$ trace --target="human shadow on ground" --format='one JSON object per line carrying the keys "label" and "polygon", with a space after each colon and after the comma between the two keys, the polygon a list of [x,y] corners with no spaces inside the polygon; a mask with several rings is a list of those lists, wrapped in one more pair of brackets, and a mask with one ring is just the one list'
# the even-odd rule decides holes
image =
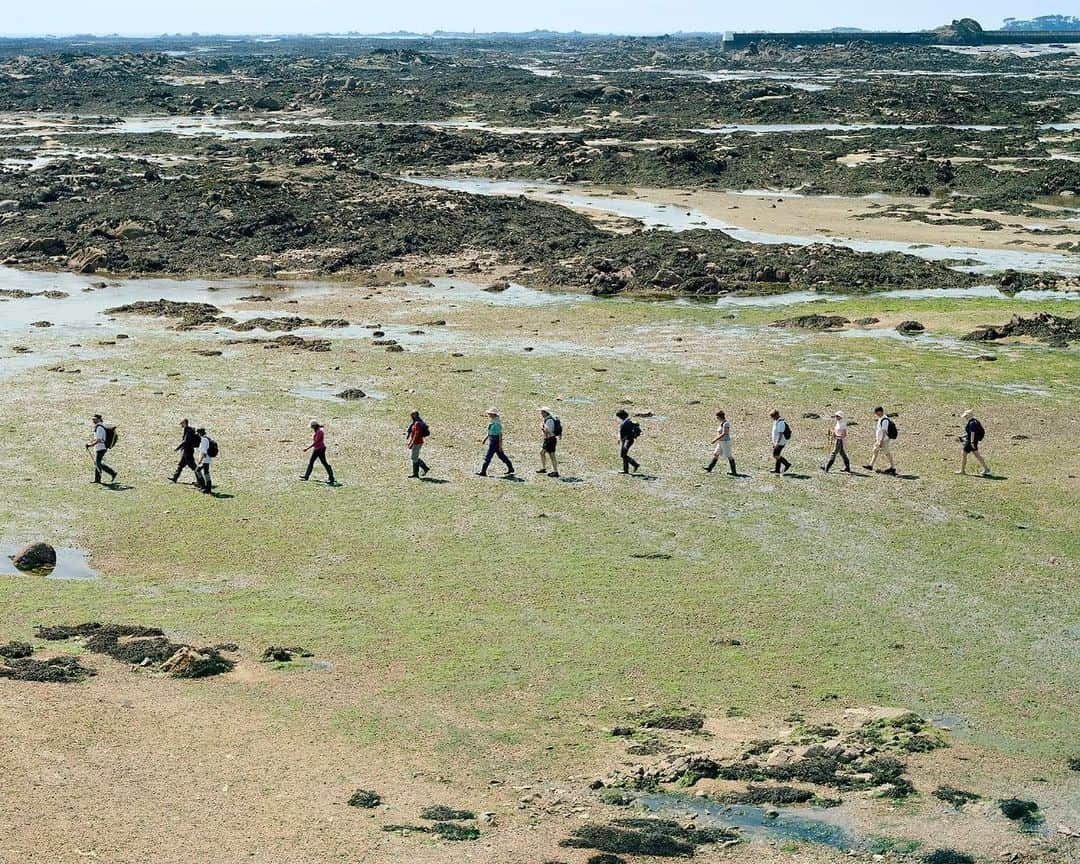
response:
{"label": "human shadow on ground", "polygon": [[508,482],[518,483],[522,483],[526,482],[524,478],[520,477],[515,474],[505,474],[497,478],[497,479]]}
{"label": "human shadow on ground", "polygon": [[790,479],[803,480],[807,480],[812,479],[810,475],[792,472],[790,470],[780,475],[781,476]]}
{"label": "human shadow on ground", "polygon": [[561,476],[558,478],[553,478],[562,483],[573,484],[581,483],[585,482],[583,478],[573,476]]}
{"label": "human shadow on ground", "polygon": [[133,490],[135,487],[126,484],[113,482],[115,483],[102,484],[102,489],[112,492],[123,492]]}
{"label": "human shadow on ground", "polygon": [[422,483],[441,485],[449,483],[450,481],[446,479],[440,478],[425,477],[419,478]]}
{"label": "human shadow on ground", "polygon": [[208,493],[202,493],[207,494],[211,497],[221,500],[226,500],[233,499],[235,496],[231,494],[219,492],[215,490]]}
{"label": "human shadow on ground", "polygon": [[1009,478],[1005,475],[989,474],[987,475],[973,475],[980,479],[992,481],[1004,481]]}

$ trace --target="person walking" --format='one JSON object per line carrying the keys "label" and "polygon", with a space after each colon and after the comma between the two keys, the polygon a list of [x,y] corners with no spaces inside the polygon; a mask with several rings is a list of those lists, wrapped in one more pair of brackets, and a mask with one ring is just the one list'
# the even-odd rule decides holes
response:
{"label": "person walking", "polygon": [[962,452],[961,467],[956,473],[960,475],[966,475],[966,465],[968,456],[972,454],[982,467],[982,476],[986,477],[990,476],[991,472],[987,463],[979,451],[979,445],[985,437],[985,430],[982,424],[974,415],[971,408],[962,413],[961,417],[966,421],[964,433],[960,438],[962,445]]}
{"label": "person walking", "polygon": [[184,468],[189,468],[195,475],[195,484],[201,487],[201,480],[195,460],[195,452],[199,444],[199,440],[194,428],[190,424],[188,418],[180,420],[182,439],[173,452],[181,452],[180,460],[173,475],[169,478],[171,482],[176,483]]}
{"label": "person walking", "polygon": [[426,439],[430,434],[430,429],[418,411],[412,411],[411,416],[411,421],[406,433],[406,444],[410,451],[412,468],[411,478],[419,478],[422,473],[425,477],[429,471],[429,467],[420,455]]}
{"label": "person walking", "polygon": [[896,476],[896,472],[894,460],[891,449],[891,440],[895,439],[897,432],[894,422],[886,415],[883,407],[879,406],[874,409],[875,423],[875,440],[870,463],[862,466],[868,470],[874,471],[879,455],[884,455],[889,467],[878,472],[886,475]]}
{"label": "person walking", "polygon": [[730,422],[726,420],[725,412],[721,410],[716,413],[716,418],[720,421],[717,431],[717,435],[711,443],[716,446],[710,463],[705,467],[705,471],[711,473],[717,464],[720,457],[725,458],[728,462],[730,469],[728,473],[732,476],[737,476],[736,464],[732,454]]}
{"label": "person walking", "polygon": [[843,471],[849,473],[851,471],[849,458],[846,451],[846,447],[848,435],[848,426],[842,412],[838,411],[833,415],[835,422],[830,434],[833,445],[833,450],[827,462],[820,469],[828,474],[838,455],[842,458],[844,466]]}
{"label": "person walking", "polygon": [[512,463],[503,450],[503,428],[500,414],[495,408],[487,410],[486,415],[489,419],[489,423],[485,440],[487,444],[487,450],[480,471],[476,472],[478,476],[487,476],[487,470],[493,457],[498,457],[506,467],[505,476],[511,476],[515,474]]}
{"label": "person walking", "polygon": [[110,435],[110,429],[105,424],[100,414],[95,414],[92,419],[92,438],[86,445],[86,449],[94,453],[94,484],[101,484],[102,473],[109,474],[111,483],[115,483],[118,473],[103,462],[105,455],[115,441],[115,429]]}
{"label": "person walking", "polygon": [[783,451],[791,439],[791,429],[787,422],[775,408],[769,415],[773,422],[771,438],[772,446],[772,457],[775,463],[775,467],[772,472],[778,474],[785,473],[791,467],[791,463],[783,456]]}
{"label": "person walking", "polygon": [[622,462],[622,474],[630,474],[631,468],[635,474],[641,466],[628,452],[641,434],[641,426],[631,419],[626,409],[619,409],[614,416],[619,420],[620,455]]}
{"label": "person walking", "polygon": [[[558,465],[556,454],[557,446],[562,433],[561,421],[551,413],[549,408],[543,407],[539,409],[542,420],[541,466],[537,471],[538,474],[545,474],[552,478],[559,478]],[[549,473],[547,465],[550,458],[551,468]]]}
{"label": "person walking", "polygon": [[303,452],[312,451],[305,474],[300,479],[306,482],[310,477],[316,462],[321,462],[327,474],[327,481],[329,485],[335,485],[333,470],[326,458],[325,428],[313,419],[310,424],[313,433],[312,442]]}
{"label": "person walking", "polygon": [[198,455],[198,468],[197,473],[201,479],[201,489],[203,493],[208,494],[212,492],[211,464],[218,452],[217,444],[207,434],[205,429],[200,427],[195,433],[199,436]]}

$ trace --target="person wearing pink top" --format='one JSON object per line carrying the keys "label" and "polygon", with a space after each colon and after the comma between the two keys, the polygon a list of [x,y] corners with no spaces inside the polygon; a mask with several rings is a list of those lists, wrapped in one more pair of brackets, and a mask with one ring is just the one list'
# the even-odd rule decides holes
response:
{"label": "person wearing pink top", "polygon": [[325,430],[323,426],[316,421],[312,421],[310,425],[313,432],[312,442],[303,452],[312,451],[305,474],[300,479],[305,481],[309,479],[316,462],[321,462],[327,473],[329,485],[335,485],[333,470],[326,458]]}

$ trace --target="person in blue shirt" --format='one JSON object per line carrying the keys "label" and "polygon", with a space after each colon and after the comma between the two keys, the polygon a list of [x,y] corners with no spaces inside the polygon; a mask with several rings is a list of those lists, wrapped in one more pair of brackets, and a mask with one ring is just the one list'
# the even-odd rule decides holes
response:
{"label": "person in blue shirt", "polygon": [[487,470],[493,458],[498,457],[506,467],[506,476],[514,475],[515,471],[512,463],[503,450],[503,429],[500,414],[493,408],[486,412],[489,419],[489,423],[485,440],[488,448],[480,470],[476,476],[487,476]]}

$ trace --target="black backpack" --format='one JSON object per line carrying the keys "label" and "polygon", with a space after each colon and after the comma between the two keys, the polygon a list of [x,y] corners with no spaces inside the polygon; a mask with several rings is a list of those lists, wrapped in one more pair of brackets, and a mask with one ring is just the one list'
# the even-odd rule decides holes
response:
{"label": "black backpack", "polygon": [[111,425],[101,424],[101,426],[105,431],[105,446],[106,450],[112,449],[118,443],[118,434],[116,425]]}
{"label": "black backpack", "polygon": [[981,442],[985,436],[985,430],[981,423],[976,418],[974,421],[974,426],[972,432],[972,438],[975,443]]}
{"label": "black backpack", "polygon": [[554,436],[557,438],[561,438],[563,433],[563,429],[561,421],[557,416],[552,415],[553,422]]}
{"label": "black backpack", "polygon": [[889,439],[897,440],[898,434],[898,428],[891,418],[887,418],[886,434]]}
{"label": "black backpack", "polygon": [[213,439],[208,439],[207,455],[212,458],[216,458],[219,453],[219,448],[217,442]]}
{"label": "black backpack", "polygon": [[426,438],[430,436],[430,429],[427,423],[421,419],[417,420],[418,426],[418,430],[421,438]]}
{"label": "black backpack", "polygon": [[784,434],[783,436],[786,441],[790,441],[793,435],[791,425],[784,419]]}
{"label": "black backpack", "polygon": [[639,423],[631,421],[627,429],[629,440],[636,440],[642,433],[642,429]]}

